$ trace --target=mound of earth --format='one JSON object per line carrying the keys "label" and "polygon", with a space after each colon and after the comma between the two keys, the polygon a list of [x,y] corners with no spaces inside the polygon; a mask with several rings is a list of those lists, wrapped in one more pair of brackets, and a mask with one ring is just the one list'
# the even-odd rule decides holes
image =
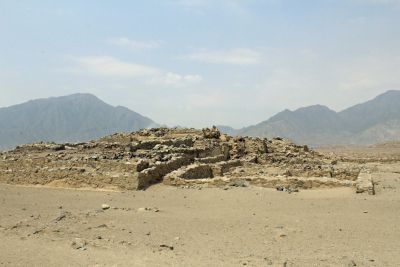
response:
{"label": "mound of earth", "polygon": [[[11,151],[0,153],[0,182],[12,184],[45,185],[80,188],[84,187],[129,190],[145,189],[153,184],[160,183],[176,186],[243,186],[254,185],[266,187],[275,187],[281,190],[293,190],[300,188],[347,186],[368,185],[368,174],[362,172],[358,164],[333,159],[310,149],[306,146],[297,145],[281,138],[231,137],[221,133],[215,127],[201,130],[192,129],[162,128],[147,129],[127,134],[114,134],[91,142],[58,144],[52,143],[39,143],[21,146]],[[361,184],[357,179],[361,177],[364,179]]]}

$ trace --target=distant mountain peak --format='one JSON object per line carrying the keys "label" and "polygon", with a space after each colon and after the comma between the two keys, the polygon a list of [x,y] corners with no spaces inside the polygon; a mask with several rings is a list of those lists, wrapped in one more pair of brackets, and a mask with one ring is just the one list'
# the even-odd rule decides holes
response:
{"label": "distant mountain peak", "polygon": [[400,97],[400,90],[389,90],[377,96],[375,99],[383,98]]}
{"label": "distant mountain peak", "polygon": [[101,100],[98,97],[93,94],[89,93],[77,93],[73,94],[64,96],[60,96],[57,98],[66,98],[64,97],[71,98],[86,98],[93,99],[97,99]]}
{"label": "distant mountain peak", "polygon": [[235,131],[226,127],[227,131],[240,135],[246,135],[262,137],[271,137],[278,136],[285,137],[302,144],[316,145],[327,144],[369,144],[393,140],[400,140],[400,90],[389,90],[373,99],[363,103],[355,105],[339,112],[334,111],[323,105],[315,105],[299,108],[293,111],[286,109],[278,113],[266,120],[258,124],[240,129]]}
{"label": "distant mountain peak", "polygon": [[77,100],[81,101],[85,101],[89,102],[96,103],[96,102],[105,104],[106,103],[93,94],[87,93],[77,93],[69,95],[55,97],[53,98],[49,98],[50,101],[52,99],[60,101],[64,100],[69,101],[77,101]]}
{"label": "distant mountain peak", "polygon": [[15,107],[20,105],[24,105],[30,103],[40,104],[45,103],[49,104],[54,103],[58,103],[73,102],[77,101],[91,103],[96,103],[96,102],[105,104],[105,102],[104,102],[96,96],[92,94],[88,93],[76,93],[74,94],[67,95],[61,96],[55,96],[46,98],[42,98],[34,99],[27,101],[27,102],[12,106],[10,107]]}
{"label": "distant mountain peak", "polygon": [[331,110],[331,109],[324,105],[318,104],[314,104],[316,105],[311,105],[306,107],[298,108],[301,109],[317,110]]}
{"label": "distant mountain peak", "polygon": [[114,107],[104,102],[94,95],[85,93],[79,93],[70,95],[32,100],[21,104],[5,108],[0,108],[0,149],[9,148],[21,144],[42,141],[69,142],[82,141],[94,139],[117,132],[129,132],[138,130],[142,128],[153,127],[157,125],[152,120],[124,107]]}

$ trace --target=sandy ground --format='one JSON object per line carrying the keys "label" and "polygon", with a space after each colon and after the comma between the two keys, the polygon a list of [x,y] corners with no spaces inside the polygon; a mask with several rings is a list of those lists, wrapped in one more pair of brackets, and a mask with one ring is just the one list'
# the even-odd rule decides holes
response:
{"label": "sandy ground", "polygon": [[[111,192],[0,185],[0,266],[245,266],[400,266],[400,164],[373,164],[377,195],[355,194],[352,188],[308,190],[290,194],[270,189],[254,187],[224,190],[219,188],[185,189],[158,185],[145,191],[125,192]],[[102,211],[102,204],[108,204],[112,208]]]}

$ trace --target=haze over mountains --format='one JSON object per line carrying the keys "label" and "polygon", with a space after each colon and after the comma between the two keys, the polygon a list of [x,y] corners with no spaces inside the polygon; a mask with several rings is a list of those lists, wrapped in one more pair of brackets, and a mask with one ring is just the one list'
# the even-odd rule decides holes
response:
{"label": "haze over mountains", "polygon": [[[4,108],[0,108],[0,149],[7,149],[22,144],[41,141],[72,142],[84,141],[94,139],[117,132],[130,132],[145,128],[159,126],[154,121],[124,107],[114,107],[89,94],[75,94],[67,96],[53,98],[33,100],[25,103]],[[365,103],[353,106],[337,113],[325,106],[317,105],[300,108],[294,111],[285,110],[258,124],[240,129],[234,129],[228,126],[217,126],[221,131],[233,135],[243,135],[265,137],[281,136],[302,144],[314,145],[345,144],[370,144],[393,140],[400,140],[400,91],[388,91]]]}
{"label": "haze over mountains", "polygon": [[325,106],[319,105],[315,105],[298,109],[294,111],[285,110],[258,124],[237,130],[226,126],[219,126],[221,131],[234,135],[243,135],[267,137],[281,136],[302,144],[316,145],[339,144],[359,144],[364,145],[387,141],[400,139],[400,91],[392,90],[382,94],[371,100],[364,103],[353,106],[339,112],[334,111]]}
{"label": "haze over mountains", "polygon": [[93,95],[89,94],[75,94],[67,96],[53,98],[33,100],[25,103],[4,108],[0,108],[0,149],[4,149],[11,148],[17,145],[41,141],[70,142],[89,140],[97,138],[117,132],[127,132],[158,125],[151,120],[141,115],[124,107],[119,106],[115,107],[105,103]]}

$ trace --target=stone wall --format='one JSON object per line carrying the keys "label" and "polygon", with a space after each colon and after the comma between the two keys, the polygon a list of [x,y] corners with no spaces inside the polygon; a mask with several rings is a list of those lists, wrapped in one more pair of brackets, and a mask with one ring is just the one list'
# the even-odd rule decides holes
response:
{"label": "stone wall", "polygon": [[187,157],[178,157],[174,158],[167,162],[162,162],[142,171],[138,175],[138,180],[137,189],[144,189],[152,184],[160,182],[163,180],[164,176],[186,165],[190,164],[193,160],[193,158]]}
{"label": "stone wall", "polygon": [[375,193],[374,185],[373,181],[372,176],[367,170],[362,170],[359,174],[357,179],[356,182],[356,192],[359,193],[363,193],[365,192],[371,195],[374,195]]}
{"label": "stone wall", "polygon": [[[337,180],[342,180],[344,184],[357,180],[359,168],[348,163],[338,163],[304,146],[297,145],[281,138],[270,139],[245,137],[233,137],[222,135],[214,128],[202,130],[192,129],[171,129],[165,128],[147,129],[132,133],[118,133],[94,141],[72,144],[38,143],[19,147],[12,151],[0,153],[0,182],[16,184],[62,185],[73,187],[115,188],[125,190],[144,189],[153,184],[163,181],[167,184],[203,183],[214,184],[241,178],[250,179],[252,183],[262,186],[274,186],[280,181],[308,188],[323,180],[325,184],[337,184]],[[267,171],[271,168],[283,177],[277,177]],[[366,180],[359,178],[359,192],[363,188],[361,181]],[[321,180],[311,179],[320,176]]]}

